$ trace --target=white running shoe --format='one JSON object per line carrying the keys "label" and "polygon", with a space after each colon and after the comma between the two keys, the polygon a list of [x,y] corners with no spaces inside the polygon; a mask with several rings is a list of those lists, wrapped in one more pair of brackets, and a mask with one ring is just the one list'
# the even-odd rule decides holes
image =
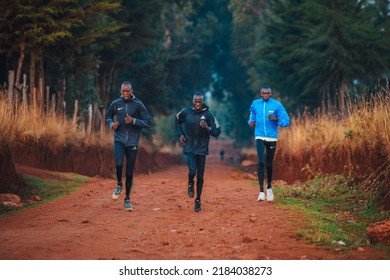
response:
{"label": "white running shoe", "polygon": [[272,188],[268,189],[267,190],[267,201],[273,201],[274,199],[274,195],[272,189]]}
{"label": "white running shoe", "polygon": [[266,199],[265,194],[264,192],[260,192],[258,196],[257,202],[258,200],[258,202],[263,201]]}
{"label": "white running shoe", "polygon": [[121,194],[122,189],[122,185],[117,185],[113,193],[112,198],[113,200],[117,200],[119,197],[120,192]]}

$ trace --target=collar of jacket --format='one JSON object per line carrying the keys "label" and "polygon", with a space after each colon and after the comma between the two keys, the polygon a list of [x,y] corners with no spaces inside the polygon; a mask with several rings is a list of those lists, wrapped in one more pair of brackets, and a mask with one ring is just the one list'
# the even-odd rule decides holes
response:
{"label": "collar of jacket", "polygon": [[129,100],[125,100],[123,96],[121,96],[121,98],[124,102],[128,102],[135,99],[136,98],[134,94],[132,94],[131,98]]}
{"label": "collar of jacket", "polygon": [[190,106],[194,112],[203,112],[208,110],[209,108],[207,105],[203,104],[203,106],[201,110],[200,111],[196,111],[194,106],[193,105],[193,104]]}
{"label": "collar of jacket", "polygon": [[271,101],[273,98],[271,97],[266,101],[261,97],[259,99],[264,102],[267,102]]}

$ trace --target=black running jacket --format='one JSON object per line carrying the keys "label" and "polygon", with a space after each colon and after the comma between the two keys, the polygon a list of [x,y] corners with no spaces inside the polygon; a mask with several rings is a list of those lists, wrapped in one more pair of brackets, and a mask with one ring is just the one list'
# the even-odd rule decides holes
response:
{"label": "black running jacket", "polygon": [[[179,113],[176,114],[175,122],[175,126],[177,137],[181,137],[179,136],[183,134],[186,139],[185,144],[183,147],[183,153],[188,153],[186,152],[193,153],[199,155],[208,155],[209,153],[208,149],[210,136],[217,137],[221,134],[221,128],[217,120],[214,116],[209,110],[208,106],[204,104],[202,110],[198,112],[194,109],[193,105],[182,109]],[[211,129],[210,131],[200,126],[201,119],[203,119]]]}

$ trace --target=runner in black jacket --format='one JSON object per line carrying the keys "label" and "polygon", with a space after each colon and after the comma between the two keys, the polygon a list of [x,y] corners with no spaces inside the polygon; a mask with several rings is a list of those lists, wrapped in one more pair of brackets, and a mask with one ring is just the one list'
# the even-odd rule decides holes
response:
{"label": "runner in black jacket", "polygon": [[110,128],[114,129],[114,153],[116,165],[116,171],[117,185],[112,196],[113,200],[117,200],[122,189],[122,170],[124,162],[124,156],[126,156],[126,194],[124,202],[126,210],[132,211],[133,209],[130,200],[130,195],[133,184],[133,173],[135,165],[142,128],[150,127],[152,119],[144,104],[137,98],[133,94],[133,90],[130,82],[123,82],[121,88],[122,96],[111,103],[105,115],[106,121]]}
{"label": "runner in black jacket", "polygon": [[185,160],[188,166],[188,186],[187,193],[190,198],[194,197],[194,179],[197,175],[197,195],[196,195],[194,211],[198,212],[201,211],[201,195],[203,186],[206,157],[209,153],[208,149],[210,136],[217,137],[221,134],[221,128],[217,120],[209,110],[209,107],[203,103],[204,98],[202,92],[196,92],[193,97],[193,105],[183,109],[176,115],[175,122],[176,133],[179,138],[180,142],[183,146],[183,151]]}

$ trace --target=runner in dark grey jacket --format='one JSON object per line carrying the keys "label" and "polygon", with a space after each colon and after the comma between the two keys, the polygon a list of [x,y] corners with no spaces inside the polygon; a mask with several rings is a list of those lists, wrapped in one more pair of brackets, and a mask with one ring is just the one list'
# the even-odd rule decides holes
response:
{"label": "runner in dark grey jacket", "polygon": [[107,124],[114,130],[114,153],[116,165],[116,170],[117,186],[113,194],[112,199],[117,200],[122,189],[122,170],[124,162],[124,156],[126,156],[126,195],[124,203],[127,210],[132,211],[133,209],[130,202],[130,195],[133,184],[133,173],[135,165],[139,142],[141,135],[142,128],[150,127],[152,119],[144,104],[137,98],[133,95],[133,91],[130,82],[123,82],[121,88],[122,96],[111,103],[105,115]]}
{"label": "runner in dark grey jacket", "polygon": [[194,177],[197,176],[197,193],[194,210],[197,212],[201,211],[201,195],[203,186],[206,157],[209,153],[209,144],[210,136],[218,137],[221,132],[221,128],[217,120],[209,110],[208,106],[203,103],[203,93],[198,92],[193,95],[193,105],[183,109],[176,115],[175,122],[176,133],[183,147],[184,158],[188,166],[188,186],[187,193],[190,198],[194,197]]}

